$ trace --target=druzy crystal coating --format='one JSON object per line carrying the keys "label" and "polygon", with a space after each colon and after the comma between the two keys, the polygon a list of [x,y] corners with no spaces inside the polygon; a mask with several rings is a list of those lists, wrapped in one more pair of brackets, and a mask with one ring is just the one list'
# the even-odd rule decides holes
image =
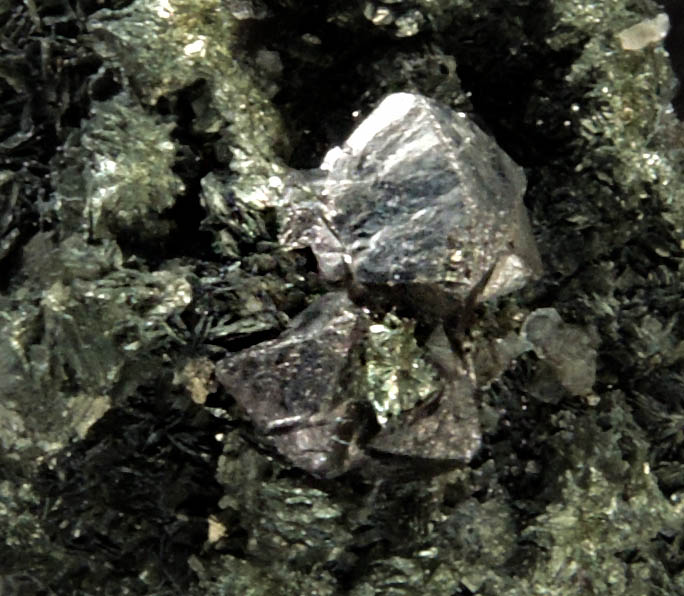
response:
{"label": "druzy crystal coating", "polygon": [[[464,315],[477,302],[517,290],[542,269],[522,199],[526,184],[523,171],[468,117],[420,95],[399,92],[385,98],[340,147],[330,150],[318,171],[291,173],[279,206],[280,240],[287,248],[311,248],[317,260],[321,277],[343,287],[318,299],[294,319],[280,337],[229,356],[218,365],[218,377],[250,417],[260,434],[292,463],[316,475],[330,477],[342,473],[379,452],[429,459],[468,461],[480,445],[474,374],[452,349],[443,328]],[[434,328],[429,340],[416,344],[411,316]],[[397,306],[405,322],[390,313]]]}

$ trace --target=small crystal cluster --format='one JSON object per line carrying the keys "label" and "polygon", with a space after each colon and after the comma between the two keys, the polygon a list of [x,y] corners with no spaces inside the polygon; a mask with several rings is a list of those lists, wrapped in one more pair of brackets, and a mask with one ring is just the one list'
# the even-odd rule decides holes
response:
{"label": "small crystal cluster", "polygon": [[[450,348],[440,322],[464,314],[474,303],[516,290],[542,269],[522,200],[526,182],[522,170],[466,116],[419,95],[399,93],[388,96],[357,128],[342,147],[331,149],[317,172],[293,172],[280,207],[282,243],[293,248],[311,247],[323,278],[354,290],[355,304],[344,290],[332,292],[308,306],[280,337],[229,356],[218,366],[218,377],[270,442],[294,464],[319,476],[333,476],[352,468],[375,450],[422,458],[468,461],[481,442],[471,373]],[[413,323],[388,314],[378,322],[378,303],[384,312],[395,306],[436,327],[423,347],[414,340]]]}

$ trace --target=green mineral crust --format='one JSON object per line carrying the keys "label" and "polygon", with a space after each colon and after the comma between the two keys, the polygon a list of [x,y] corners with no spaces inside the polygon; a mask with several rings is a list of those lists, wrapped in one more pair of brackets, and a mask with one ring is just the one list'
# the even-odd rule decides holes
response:
{"label": "green mineral crust", "polygon": [[[88,227],[87,233],[96,238],[103,238],[120,231],[132,233],[160,235],[168,232],[168,226],[159,215],[174,204],[175,197],[184,190],[181,179],[171,170],[178,149],[169,136],[174,125],[151,116],[124,94],[107,101],[94,103],[91,108],[92,116],[82,122],[82,126],[68,137],[54,165],[55,208],[65,227],[77,230],[79,225]],[[120,151],[123,145],[127,151]]]}
{"label": "green mineral crust", "polygon": [[225,137],[217,146],[223,146],[232,171],[241,177],[232,190],[240,197],[259,203],[263,199],[257,187],[280,171],[281,155],[287,145],[279,115],[270,99],[275,88],[269,79],[279,74],[278,56],[265,51],[250,65],[241,65],[232,48],[239,38],[239,21],[231,11],[232,0],[224,4],[219,0],[159,1],[139,0],[120,10],[104,9],[92,15],[88,22],[88,29],[93,38],[93,47],[100,55],[117,63],[140,100],[147,104],[155,104],[161,97],[202,81],[206,88],[193,105],[197,117],[193,124],[193,131]]}
{"label": "green mineral crust", "polygon": [[[273,0],[0,0],[0,594],[283,595],[684,596],[684,441],[684,330],[681,313],[684,268],[683,116],[675,107],[681,11],[676,2],[617,0],[366,0],[362,2]],[[386,113],[388,98],[407,109]]]}
{"label": "green mineral crust", "polygon": [[439,372],[434,365],[427,360],[425,352],[417,345],[414,332],[415,322],[402,320],[389,312],[381,322],[370,325],[365,356],[366,368],[365,382],[368,400],[372,405],[379,425],[386,425],[393,416],[397,416],[430,397],[440,386]]}

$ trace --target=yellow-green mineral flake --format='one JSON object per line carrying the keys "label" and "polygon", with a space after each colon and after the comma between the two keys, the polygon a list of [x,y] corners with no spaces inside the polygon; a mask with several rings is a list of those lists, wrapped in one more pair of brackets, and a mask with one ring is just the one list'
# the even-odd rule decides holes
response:
{"label": "yellow-green mineral flake", "polygon": [[178,147],[171,137],[173,124],[145,111],[126,93],[122,93],[109,100],[92,104],[90,117],[82,123],[81,129],[70,136],[63,149],[63,154],[53,160],[55,167],[61,166],[63,160],[70,165],[56,170],[54,175],[55,195],[63,224],[77,226],[84,232],[98,238],[106,238],[120,231],[134,231],[155,234],[164,234],[169,227],[158,215],[173,205],[177,196],[185,189],[182,181],[172,170]]}
{"label": "yellow-green mineral flake", "polygon": [[402,319],[389,312],[383,320],[370,326],[365,354],[366,364],[365,372],[368,391],[368,400],[372,405],[379,423],[384,426],[391,417],[411,408],[432,395],[442,387],[438,372],[432,364],[426,360],[424,350],[418,346],[414,336],[415,321]]}
{"label": "yellow-green mineral flake", "polygon": [[649,196],[653,196],[681,219],[682,207],[676,189],[681,188],[681,141],[672,136],[679,127],[670,102],[674,94],[676,81],[663,42],[669,28],[669,18],[656,3],[644,2],[637,9],[619,0],[607,2],[588,2],[581,0],[555,3],[559,20],[547,40],[551,47],[558,48],[585,40],[581,55],[573,64],[566,79],[569,84],[588,88],[582,100],[571,105],[565,125],[577,127],[583,144],[581,161],[576,168],[576,172],[597,170],[595,176],[599,184],[612,185],[618,190],[622,205],[639,209],[639,203]]}
{"label": "yellow-green mineral flake", "polygon": [[[171,94],[199,81],[204,81],[207,86],[208,100],[204,106],[196,106],[199,125],[208,133],[227,132],[232,158],[230,168],[241,175],[235,189],[238,197],[258,202],[262,197],[261,187],[266,186],[269,177],[281,174],[280,155],[286,153],[286,140],[279,114],[271,102],[273,88],[259,84],[249,69],[238,61],[235,50],[237,19],[217,0],[138,0],[121,10],[102,9],[88,20],[95,42],[95,48],[103,57],[121,65],[127,78],[145,103],[153,105],[163,96]],[[271,62],[278,61],[277,55],[272,55]]]}

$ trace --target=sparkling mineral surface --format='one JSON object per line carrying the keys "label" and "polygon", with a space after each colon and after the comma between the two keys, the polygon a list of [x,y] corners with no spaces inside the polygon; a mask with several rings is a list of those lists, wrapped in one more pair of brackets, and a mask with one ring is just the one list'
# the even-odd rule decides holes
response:
{"label": "sparkling mineral surface", "polygon": [[358,284],[377,293],[389,294],[390,299],[443,315],[457,311],[468,301],[480,301],[518,289],[542,269],[522,199],[526,183],[523,171],[465,113],[457,113],[432,100],[416,94],[398,93],[386,97],[341,146],[329,151],[318,171],[294,177],[282,209],[281,238],[286,245],[309,246],[316,256],[322,277],[336,282],[348,275]]}
{"label": "sparkling mineral surface", "polygon": [[480,445],[480,436],[473,384],[446,343],[443,333],[425,349],[419,348],[413,336],[413,325],[388,314],[382,323],[374,323],[366,309],[354,305],[345,292],[331,292],[318,299],[293,320],[289,328],[279,337],[227,357],[218,365],[217,376],[248,415],[263,438],[294,464],[318,476],[333,477],[358,465],[366,456],[364,448],[399,455],[444,460],[468,461]]}
{"label": "sparkling mineral surface", "polygon": [[[344,472],[378,452],[428,459],[468,461],[480,446],[475,374],[453,351],[442,322],[471,308],[474,303],[516,290],[542,269],[522,199],[525,188],[524,172],[476,125],[465,115],[416,94],[399,93],[388,96],[356,129],[342,146],[329,151],[318,171],[291,173],[279,206],[281,243],[292,248],[311,247],[323,278],[348,289],[329,293],[313,302],[280,337],[229,356],[218,365],[217,376],[249,416],[262,436],[292,463],[316,475],[330,477]],[[405,313],[434,328],[428,342],[417,343],[414,323]],[[394,306],[399,306],[404,318],[391,314]]]}

